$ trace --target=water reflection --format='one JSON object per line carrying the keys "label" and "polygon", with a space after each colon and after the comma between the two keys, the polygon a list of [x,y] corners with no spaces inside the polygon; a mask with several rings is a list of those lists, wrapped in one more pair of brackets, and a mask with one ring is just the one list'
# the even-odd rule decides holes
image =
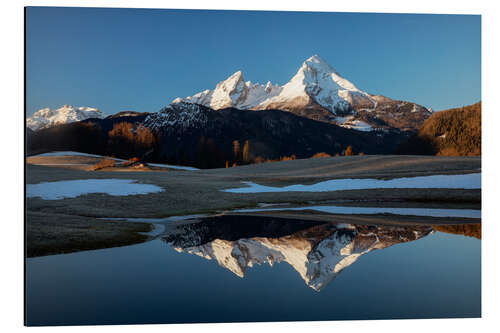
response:
{"label": "water reflection", "polygon": [[[426,224],[418,227],[372,226],[383,217],[372,219],[366,215],[343,224],[248,216],[236,217],[219,217],[161,222],[167,227],[165,233],[151,241],[135,245],[26,259],[26,316],[28,325],[72,325],[275,321],[298,320],[331,320],[445,318],[481,317],[481,263],[480,224],[440,225],[445,219],[424,217],[416,223]],[[359,258],[362,254],[400,243],[399,245]],[[210,261],[189,254],[179,255],[173,248],[214,260]],[[243,282],[217,262],[240,276],[249,275]],[[385,223],[402,219],[383,215]],[[348,265],[341,277],[325,287]],[[349,221],[345,217],[335,216],[336,221]],[[267,265],[280,261],[284,263],[271,268]],[[312,288],[306,287],[300,277]]]}
{"label": "water reflection", "polygon": [[359,257],[376,249],[383,249],[396,244],[413,241],[426,236],[435,231],[431,225],[406,226],[358,225],[341,223],[295,220],[271,217],[239,216],[228,216],[223,215],[179,223],[171,228],[163,239],[177,251],[194,254],[209,260],[216,260],[219,265],[226,268],[238,276],[244,278],[246,269],[255,265],[286,262],[294,268],[309,287],[319,291],[331,282],[342,270],[356,262]]}
{"label": "water reflection", "polygon": [[469,237],[473,237],[481,240],[482,231],[481,233],[481,224],[460,224],[456,225],[436,225],[432,228],[437,231],[452,234],[461,235]]}

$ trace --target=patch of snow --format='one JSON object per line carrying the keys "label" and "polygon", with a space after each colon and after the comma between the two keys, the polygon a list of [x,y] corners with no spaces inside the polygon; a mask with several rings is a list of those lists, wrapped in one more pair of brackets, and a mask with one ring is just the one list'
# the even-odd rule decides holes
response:
{"label": "patch of snow", "polygon": [[361,131],[371,131],[375,130],[372,126],[365,122],[354,118],[354,116],[350,115],[351,116],[341,117],[336,117],[335,120],[338,125],[345,128],[358,130]]}
{"label": "patch of snow", "polygon": [[90,164],[86,163],[29,163],[32,164],[42,166],[77,166],[87,166]]}
{"label": "patch of snow", "polygon": [[[61,156],[79,156],[90,157],[103,158],[107,156],[91,154],[79,152],[71,151],[55,151],[57,152],[52,152],[44,153],[36,155],[28,156],[31,157],[35,157],[52,156],[56,157]],[[110,158],[112,157],[107,157]]]}
{"label": "patch of snow", "polygon": [[397,178],[389,180],[369,179],[338,179],[330,180],[310,185],[293,185],[282,187],[275,187],[256,184],[252,182],[243,182],[247,187],[228,189],[222,191],[234,193],[258,193],[281,192],[320,192],[346,190],[357,190],[387,188],[448,188],[471,189],[481,189],[481,173],[472,173],[474,174],[456,175],[439,175],[404,178]]}
{"label": "patch of snow", "polygon": [[[86,157],[103,158],[112,159],[118,162],[124,162],[127,160],[107,156],[92,154],[85,153],[72,151],[59,151],[55,152],[51,152],[28,156],[28,158],[33,157],[45,157],[43,156],[52,157],[73,156],[81,156]],[[50,165],[48,164],[38,164],[37,162],[37,165]]]}
{"label": "patch of snow", "polygon": [[[86,157],[105,158],[113,159],[120,162],[124,162],[127,160],[104,156],[71,151],[60,151],[58,152],[52,152],[44,153],[36,155],[28,156],[31,157],[35,157],[52,156],[56,157],[61,156],[82,156]],[[151,166],[168,168],[182,170],[191,171],[195,171],[200,169],[192,167],[184,166],[180,166],[167,164],[149,163],[145,163]],[[75,163],[77,164],[37,164],[40,165],[87,165],[85,164]]]}
{"label": "patch of snow", "polygon": [[143,194],[154,193],[163,191],[163,188],[155,185],[138,183],[134,180],[128,179],[86,179],[82,180],[71,180],[51,182],[44,182],[37,184],[26,184],[26,194],[28,198],[35,197],[40,197],[45,200],[57,200],[67,198],[73,198],[91,193],[102,193],[115,196],[123,196]]}
{"label": "patch of snow", "polygon": [[365,122],[360,120],[355,120],[348,124],[342,125],[342,127],[343,127],[360,131],[364,131],[366,132],[373,131],[374,129],[372,126]]}
{"label": "patch of snow", "polygon": [[108,217],[102,218],[100,219],[111,220],[122,220],[130,222],[142,222],[159,223],[163,223],[180,221],[209,216],[205,214],[194,214],[192,215],[187,215],[171,216],[163,218],[112,218]]}
{"label": "patch of snow", "polygon": [[241,209],[233,211],[234,212],[244,213],[268,211],[295,211],[312,210],[335,214],[383,214],[408,215],[420,216],[439,217],[449,217],[472,218],[481,218],[481,210],[465,209],[446,209],[424,208],[404,208],[382,207],[361,207],[339,206],[304,206],[302,207],[290,207],[255,209]]}
{"label": "patch of snow", "polygon": [[175,169],[181,170],[192,171],[200,170],[200,169],[192,167],[185,166],[181,166],[166,164],[151,163],[147,163],[147,165],[158,167],[161,167]]}

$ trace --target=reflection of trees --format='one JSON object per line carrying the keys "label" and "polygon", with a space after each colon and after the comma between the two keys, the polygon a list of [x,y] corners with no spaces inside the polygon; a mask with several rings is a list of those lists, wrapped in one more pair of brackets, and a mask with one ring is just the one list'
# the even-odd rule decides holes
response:
{"label": "reflection of trees", "polygon": [[474,237],[481,240],[481,224],[461,224],[459,225],[434,225],[433,228],[434,230],[446,233],[461,235],[470,237]]}

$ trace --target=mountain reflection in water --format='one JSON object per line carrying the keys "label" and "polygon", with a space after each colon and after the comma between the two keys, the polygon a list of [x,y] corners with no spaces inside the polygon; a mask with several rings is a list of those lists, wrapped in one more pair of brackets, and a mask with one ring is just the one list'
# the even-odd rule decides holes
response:
{"label": "mountain reflection in water", "polygon": [[272,264],[286,261],[297,271],[308,286],[318,292],[329,283],[345,268],[353,264],[362,255],[377,249],[383,249],[395,244],[413,241],[426,236],[434,231],[433,227],[425,225],[409,226],[359,225],[339,223],[297,220],[270,217],[238,216],[221,215],[178,224],[172,227],[163,240],[172,246],[176,251],[195,254],[209,260],[215,259],[219,265],[225,267],[238,276],[244,278],[247,267],[252,267],[256,264]]}

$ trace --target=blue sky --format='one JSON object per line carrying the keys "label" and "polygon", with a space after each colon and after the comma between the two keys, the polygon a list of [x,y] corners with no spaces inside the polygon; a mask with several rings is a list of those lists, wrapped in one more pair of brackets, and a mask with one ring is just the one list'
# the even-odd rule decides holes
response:
{"label": "blue sky", "polygon": [[481,99],[481,16],[336,13],[165,10],[36,7],[28,7],[27,12],[26,51],[27,116],[44,107],[56,108],[65,104],[97,107],[107,114],[128,110],[154,113],[177,97],[184,97],[215,86],[219,82],[238,70],[242,70],[246,80],[284,84],[294,75],[303,61],[314,54],[318,54],[341,74],[361,89],[371,93],[414,102],[438,110],[475,103]]}

